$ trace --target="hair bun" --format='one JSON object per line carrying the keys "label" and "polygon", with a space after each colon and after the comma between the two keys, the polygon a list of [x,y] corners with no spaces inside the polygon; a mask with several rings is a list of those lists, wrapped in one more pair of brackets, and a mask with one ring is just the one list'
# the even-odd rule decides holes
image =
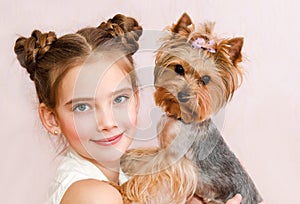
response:
{"label": "hair bun", "polygon": [[26,68],[29,74],[31,79],[34,80],[34,75],[36,67],[38,60],[42,59],[47,52],[51,48],[51,44],[55,42],[57,38],[54,32],[44,33],[42,33],[38,30],[34,30],[29,38],[21,37],[17,39],[15,45],[14,50],[17,55],[17,58],[20,63],[22,67]]}
{"label": "hair bun", "polygon": [[129,49],[132,54],[137,51],[138,47],[139,47],[138,42],[137,42],[142,34],[142,28],[135,19],[131,17],[127,17],[121,14],[117,14],[111,19],[110,19],[106,22],[102,22],[97,28],[102,29],[108,32],[111,36],[112,37],[120,37],[121,41],[125,48]]}

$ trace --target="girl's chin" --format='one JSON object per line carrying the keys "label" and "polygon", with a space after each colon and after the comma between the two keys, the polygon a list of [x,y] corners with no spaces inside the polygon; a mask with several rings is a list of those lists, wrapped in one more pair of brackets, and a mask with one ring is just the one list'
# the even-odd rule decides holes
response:
{"label": "girl's chin", "polygon": [[119,164],[120,163],[120,159],[125,152],[127,150],[121,149],[116,149],[118,148],[110,149],[112,148],[105,150],[100,151],[102,152],[96,151],[90,151],[89,154],[91,159],[96,161],[98,163],[115,163]]}

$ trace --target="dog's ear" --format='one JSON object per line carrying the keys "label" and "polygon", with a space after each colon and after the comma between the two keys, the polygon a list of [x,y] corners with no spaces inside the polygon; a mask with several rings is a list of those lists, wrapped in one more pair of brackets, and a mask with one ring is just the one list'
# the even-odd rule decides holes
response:
{"label": "dog's ear", "polygon": [[187,13],[183,13],[179,20],[178,20],[176,24],[174,24],[170,27],[170,31],[174,33],[182,35],[187,36],[194,30],[194,24],[193,24],[191,19]]}
{"label": "dog's ear", "polygon": [[243,46],[244,39],[241,37],[235,37],[237,38],[225,39],[218,43],[217,50],[217,52],[224,52],[229,55],[229,58],[233,65],[236,66],[237,64],[238,63],[242,61],[242,55],[241,51]]}
{"label": "dog's ear", "polygon": [[234,66],[235,65],[236,67],[236,64],[242,61],[242,56],[241,52],[243,45],[244,39],[241,37],[235,37],[237,38],[233,38],[228,41],[228,45],[229,45],[228,49],[228,53],[231,60]]}

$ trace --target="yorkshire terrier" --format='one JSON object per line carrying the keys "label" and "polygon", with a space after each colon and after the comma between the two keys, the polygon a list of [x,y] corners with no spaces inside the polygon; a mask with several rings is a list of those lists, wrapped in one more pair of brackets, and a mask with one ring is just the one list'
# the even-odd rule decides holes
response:
{"label": "yorkshire terrier", "polygon": [[124,197],[124,203],[157,203],[161,204],[172,203],[184,203],[193,196],[199,197],[205,203],[223,204],[239,192],[243,196],[242,204],[256,204],[263,201],[253,182],[236,157],[231,151],[212,121],[211,116],[217,113],[232,97],[235,91],[239,87],[243,74],[242,70],[238,65],[242,60],[243,37],[239,37],[228,39],[220,38],[213,34],[214,23],[207,22],[196,28],[189,16],[185,12],[175,25],[169,26],[170,35],[164,38],[161,47],[157,50],[154,74],[154,83],[156,90],[154,94],[155,102],[166,113],[158,124],[158,132],[160,144],[159,148],[146,148],[129,150],[122,158],[122,170],[131,178],[124,184],[118,188]]}

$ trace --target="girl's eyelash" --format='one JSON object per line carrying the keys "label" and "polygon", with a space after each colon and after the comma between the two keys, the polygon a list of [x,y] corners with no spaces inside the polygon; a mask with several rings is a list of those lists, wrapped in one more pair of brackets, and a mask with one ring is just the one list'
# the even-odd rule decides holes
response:
{"label": "girl's eyelash", "polygon": [[[129,100],[129,96],[125,95],[121,95],[116,97],[115,97],[113,102],[115,103],[113,104],[120,104],[124,103],[128,98]],[[124,99],[120,101],[116,101],[119,99]]]}
{"label": "girl's eyelash", "polygon": [[[75,111],[78,112],[83,112],[91,108],[88,104],[81,103],[83,104],[77,104],[73,106],[72,111],[75,112]],[[78,108],[85,108],[83,110],[79,110]]]}

